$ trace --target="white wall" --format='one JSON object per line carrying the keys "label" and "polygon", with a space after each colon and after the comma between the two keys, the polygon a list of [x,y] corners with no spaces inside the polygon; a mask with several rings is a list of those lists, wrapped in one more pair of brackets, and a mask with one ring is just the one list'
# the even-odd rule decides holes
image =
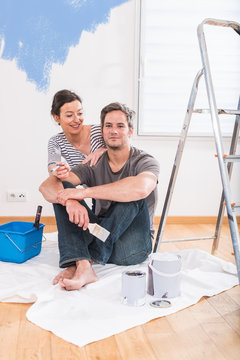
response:
{"label": "white wall", "polygon": [[[112,10],[109,23],[99,25],[94,33],[84,32],[77,46],[70,49],[68,57],[64,65],[53,65],[51,73],[50,84],[47,92],[39,92],[34,84],[26,81],[26,74],[18,69],[15,62],[0,59],[0,148],[1,166],[0,189],[0,216],[34,216],[38,204],[43,206],[43,216],[53,215],[52,206],[46,202],[38,191],[38,187],[42,180],[47,177],[47,142],[49,137],[60,130],[50,117],[50,108],[53,94],[64,87],[77,92],[83,99],[86,123],[98,123],[100,110],[105,105],[113,101],[123,102],[136,109],[137,105],[137,65],[136,0],[130,1]],[[169,214],[177,216],[207,216],[216,215],[221,192],[220,179],[217,161],[214,156],[215,151],[213,139],[191,138],[187,142],[182,161],[172,203]],[[139,137],[135,134],[132,141],[133,145],[146,150],[154,155],[160,162],[161,172],[159,183],[159,202],[156,215],[160,215],[178,143],[178,138],[155,138]],[[22,203],[8,202],[6,194],[8,190],[18,190],[27,192],[27,201]],[[234,179],[232,183],[234,196],[239,202],[240,196],[239,179],[240,172],[237,164],[233,174]],[[229,139],[223,143],[228,147]]]}

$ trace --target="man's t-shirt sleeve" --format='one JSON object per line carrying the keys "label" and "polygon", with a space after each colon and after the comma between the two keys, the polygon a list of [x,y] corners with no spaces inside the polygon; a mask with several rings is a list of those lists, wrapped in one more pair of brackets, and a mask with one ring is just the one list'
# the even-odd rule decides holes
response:
{"label": "man's t-shirt sleeve", "polygon": [[85,184],[89,186],[90,186],[90,180],[88,179],[91,179],[91,169],[89,165],[87,164],[84,165],[80,164],[75,166],[71,169],[71,173],[72,172],[80,179],[81,183],[81,184]]}
{"label": "man's t-shirt sleeve", "polygon": [[160,169],[159,164],[157,160],[155,158],[148,154],[145,154],[137,164],[136,166],[136,170],[137,174],[147,171],[152,172],[157,178],[158,180]]}

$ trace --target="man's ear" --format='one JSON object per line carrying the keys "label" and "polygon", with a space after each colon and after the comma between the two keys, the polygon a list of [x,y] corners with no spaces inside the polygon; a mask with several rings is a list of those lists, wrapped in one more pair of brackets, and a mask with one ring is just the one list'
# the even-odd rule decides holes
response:
{"label": "man's ear", "polygon": [[133,135],[134,128],[132,128],[130,129],[128,134],[129,138]]}

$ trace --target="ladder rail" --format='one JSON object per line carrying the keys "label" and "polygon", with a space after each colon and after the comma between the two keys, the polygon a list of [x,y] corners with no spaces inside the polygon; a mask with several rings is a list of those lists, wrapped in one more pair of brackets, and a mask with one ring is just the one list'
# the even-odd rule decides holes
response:
{"label": "ladder rail", "polygon": [[204,71],[204,75],[207,93],[210,111],[215,140],[215,144],[217,151],[218,157],[218,161],[223,188],[225,202],[233,245],[238,274],[239,282],[240,280],[240,255],[239,236],[239,232],[236,217],[233,212],[231,204],[231,192],[229,184],[229,178],[226,169],[225,163],[223,159],[224,152],[222,143],[221,138],[222,136],[219,122],[218,113],[215,96],[209,62],[206,43],[205,37],[204,33],[203,28],[205,24],[219,26],[232,27],[240,36],[240,26],[237,22],[221,20],[211,19],[206,19],[198,26],[197,31],[200,49],[201,57]]}
{"label": "ladder rail", "polygon": [[203,20],[202,23],[200,23],[198,27],[199,31],[199,32],[203,32],[203,28],[205,24],[216,26],[229,27],[230,27],[234,30],[240,35],[240,25],[238,22],[225,20],[212,18],[207,18]]}
{"label": "ladder rail", "polygon": [[203,74],[203,68],[197,74],[194,80],[188,104],[186,113],[183,124],[181,133],[175,158],[170,179],[164,204],[161,217],[155,242],[153,252],[158,251],[163,234],[165,226],[170,204],[175,184],[182,155],[191,119],[198,90],[198,86],[200,79]]}
{"label": "ladder rail", "polygon": [[[222,192],[219,209],[216,226],[215,231],[215,238],[213,242],[212,249],[211,253],[213,254],[217,251],[219,244],[220,236],[220,232],[224,215],[225,206],[224,203],[224,193],[222,190]],[[236,152],[238,141],[238,135],[240,131],[240,117],[238,114],[235,118],[235,121],[233,131],[232,139],[229,152],[230,155],[234,155]],[[229,178],[230,181],[232,174],[233,166],[233,162],[229,162],[227,165],[227,169]],[[238,109],[240,109],[240,99],[239,97],[238,105]]]}

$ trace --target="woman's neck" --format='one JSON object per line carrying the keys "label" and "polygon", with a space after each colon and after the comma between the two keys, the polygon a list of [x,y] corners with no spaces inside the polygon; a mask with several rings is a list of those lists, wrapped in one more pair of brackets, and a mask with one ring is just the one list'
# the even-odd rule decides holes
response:
{"label": "woman's neck", "polygon": [[83,153],[87,155],[90,153],[91,149],[90,138],[91,126],[89,125],[82,125],[81,129],[80,130],[77,134],[65,134],[67,139],[72,146]]}

